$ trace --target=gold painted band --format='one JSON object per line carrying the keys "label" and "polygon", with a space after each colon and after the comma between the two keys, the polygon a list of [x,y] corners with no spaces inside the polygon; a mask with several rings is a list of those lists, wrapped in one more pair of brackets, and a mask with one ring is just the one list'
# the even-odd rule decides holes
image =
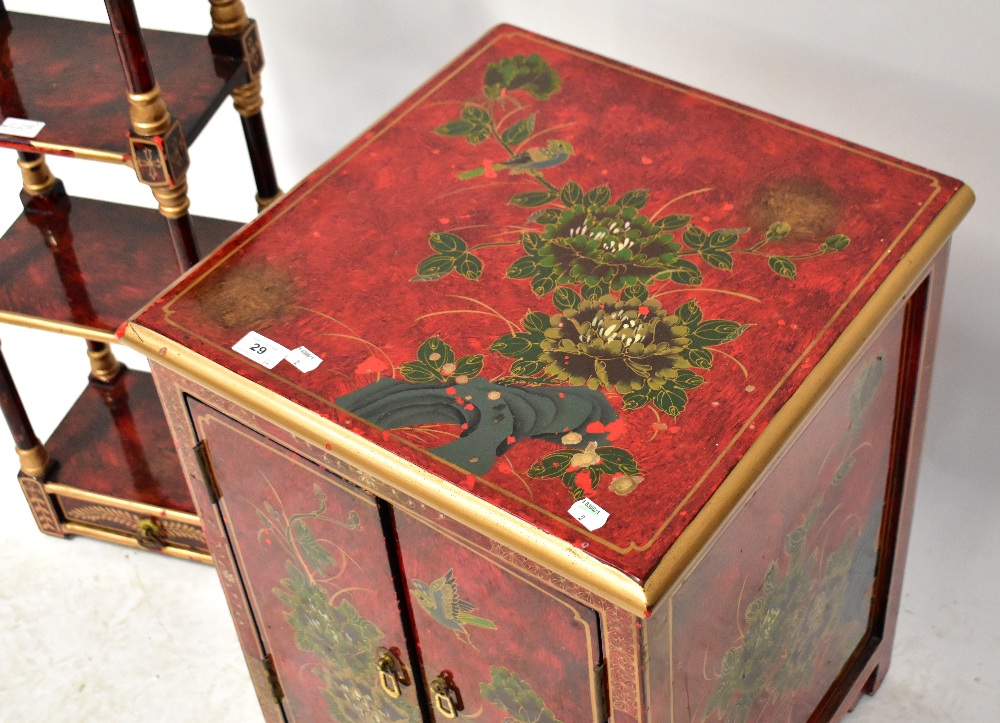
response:
{"label": "gold painted band", "polygon": [[82,147],[69,146],[51,143],[32,141],[31,145],[38,153],[70,156],[82,159],[110,163],[131,165],[131,156],[126,153],[114,152]]}
{"label": "gold painted band", "polygon": [[[112,532],[102,529],[72,522],[67,522],[62,525],[62,530],[67,534],[79,535],[139,549],[147,550],[135,538],[125,534]],[[173,557],[208,564],[212,564],[211,556],[207,554],[193,550],[167,545],[156,552]]]}
{"label": "gold painted band", "polygon": [[58,483],[46,483],[43,488],[50,494],[111,507],[135,513],[141,516],[172,521],[192,526],[200,530],[201,522],[197,515],[133,501],[126,500],[89,491]]}
{"label": "gold painted band", "polygon": [[0,323],[4,323],[54,333],[60,333],[89,340],[113,344],[119,342],[114,333],[69,322],[47,319],[14,312],[0,311]]}

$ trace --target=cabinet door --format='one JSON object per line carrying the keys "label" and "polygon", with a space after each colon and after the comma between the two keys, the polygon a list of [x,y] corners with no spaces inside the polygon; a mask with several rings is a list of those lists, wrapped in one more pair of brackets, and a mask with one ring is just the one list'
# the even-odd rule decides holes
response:
{"label": "cabinet door", "polygon": [[249,606],[278,683],[285,717],[291,721],[420,721],[420,716],[400,611],[385,541],[378,501],[337,476],[192,398],[188,403],[198,439],[204,442],[227,535],[238,565]]}
{"label": "cabinet door", "polygon": [[[603,672],[599,620],[596,612],[527,576],[506,568],[477,548],[405,510],[396,508],[394,514],[400,552],[430,704],[438,723],[450,717],[441,709],[449,706],[440,696],[450,696],[460,719],[473,718],[479,723],[578,723],[605,720],[605,682]],[[441,689],[443,682],[451,689],[450,693]]]}

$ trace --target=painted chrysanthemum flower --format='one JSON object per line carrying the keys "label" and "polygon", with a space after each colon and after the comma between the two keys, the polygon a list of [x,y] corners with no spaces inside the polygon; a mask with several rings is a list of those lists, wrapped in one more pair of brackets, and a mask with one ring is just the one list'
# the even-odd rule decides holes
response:
{"label": "painted chrysanthemum flower", "polygon": [[575,309],[566,309],[562,314],[551,317],[549,329],[545,332],[540,359],[547,362],[545,372],[568,384],[598,388],[614,389],[623,394],[643,388],[658,389],[678,375],[678,370],[690,367],[690,363],[683,357],[683,351],[690,344],[689,327],[683,325],[679,316],[665,312],[657,300],[619,299],[612,295],[605,295],[594,301],[584,301]]}
{"label": "painted chrysanthemum flower", "polygon": [[553,268],[559,273],[558,282],[566,284],[583,284],[618,291],[628,286],[648,283],[651,278],[675,262],[680,245],[672,240],[672,236],[653,224],[633,206],[577,204],[562,212],[557,221],[547,226],[541,237],[546,243],[541,249],[540,266]]}

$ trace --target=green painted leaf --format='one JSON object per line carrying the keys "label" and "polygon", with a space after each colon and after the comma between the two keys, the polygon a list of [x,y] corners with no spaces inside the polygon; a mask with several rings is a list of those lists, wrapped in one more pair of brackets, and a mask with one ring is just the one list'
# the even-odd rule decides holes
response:
{"label": "green painted leaf", "polygon": [[765,233],[765,238],[769,241],[776,241],[782,239],[790,233],[791,229],[790,223],[782,222],[774,222]]}
{"label": "green painted leaf", "polygon": [[683,412],[688,400],[686,394],[683,390],[671,385],[665,385],[664,387],[656,391],[653,400],[655,405],[661,410],[675,418]]}
{"label": "green painted leaf", "polygon": [[446,136],[464,136],[476,127],[466,119],[461,119],[448,122],[436,128],[434,132]]}
{"label": "green painted leaf", "polygon": [[312,531],[304,520],[298,519],[292,524],[291,529],[298,548],[307,564],[321,576],[328,576],[336,567],[336,562],[332,556],[315,537]]}
{"label": "green painted leaf", "polygon": [[476,145],[484,141],[489,138],[491,134],[490,130],[487,126],[483,125],[481,126],[476,126],[465,135],[466,140],[472,145]]}
{"label": "green painted leaf", "polygon": [[550,317],[544,314],[536,312],[529,312],[523,319],[523,323],[526,329],[530,331],[544,332],[550,328]]}
{"label": "green painted leaf", "polygon": [[534,293],[538,296],[543,296],[554,290],[557,284],[555,278],[548,276],[543,277],[539,276],[534,278],[531,283],[531,287]]}
{"label": "green painted leaf", "polygon": [[584,202],[590,205],[604,206],[609,203],[611,196],[611,191],[609,185],[602,185],[593,189],[585,195]]}
{"label": "green painted leaf", "polygon": [[554,193],[546,191],[530,191],[516,194],[510,198],[509,203],[521,207],[534,207],[543,205],[550,202],[557,197]]}
{"label": "green painted leaf", "polygon": [[436,254],[422,260],[417,267],[418,280],[431,280],[444,275],[454,268],[455,258],[441,254]]}
{"label": "green painted leaf", "polygon": [[495,383],[502,385],[522,385],[537,386],[558,384],[559,380],[555,375],[544,374],[536,377],[525,377],[512,375],[501,377],[495,380]]}
{"label": "green painted leaf", "polygon": [[692,340],[692,346],[696,348],[727,343],[739,337],[750,326],[727,320],[715,319],[702,322],[689,336]]}
{"label": "green painted leaf", "polygon": [[669,215],[656,222],[656,224],[661,230],[668,231],[680,229],[687,225],[691,219],[691,215]]}
{"label": "green painted leaf", "polygon": [[437,370],[422,362],[416,361],[402,364],[399,368],[400,372],[406,381],[415,382],[433,382],[444,381],[445,377]]}
{"label": "green painted leaf", "polygon": [[580,295],[572,289],[565,287],[558,287],[553,294],[553,303],[559,310],[573,309],[577,308],[582,301]]}
{"label": "green painted leaf", "polygon": [[646,405],[649,401],[649,390],[644,388],[643,389],[632,391],[625,394],[622,397],[623,408],[627,411],[632,411],[640,408]]}
{"label": "green painted leaf", "polygon": [[615,205],[623,208],[626,207],[641,208],[646,205],[648,198],[648,191],[644,189],[635,189],[624,194],[621,198],[617,200]]}
{"label": "green painted leaf", "polygon": [[784,256],[772,256],[768,258],[768,265],[778,275],[791,279],[796,279],[796,267],[793,261]]}
{"label": "green painted leaf", "polygon": [[737,243],[740,234],[740,230],[730,229],[721,229],[712,232],[707,238],[706,245],[709,248],[721,250],[731,247]]}
{"label": "green painted leaf", "polygon": [[518,359],[511,364],[510,370],[512,374],[523,377],[533,377],[542,371],[546,367],[546,362],[542,361],[534,361],[523,359]]}
{"label": "green painted leaf", "polygon": [[683,325],[693,328],[697,326],[702,321],[702,312],[699,305],[695,299],[691,299],[676,309],[675,313],[679,316]]}
{"label": "green painted leaf", "polygon": [[522,246],[526,252],[534,256],[540,248],[544,245],[544,242],[539,234],[534,232],[525,232],[521,234],[520,241]]}
{"label": "green painted leaf", "polygon": [[680,389],[685,390],[692,390],[702,385],[706,381],[703,377],[687,369],[682,369],[678,371],[678,376],[673,380],[673,384]]}
{"label": "green painted leaf", "polygon": [[691,262],[684,259],[678,259],[670,268],[655,277],[659,279],[670,279],[678,283],[689,285],[698,285],[702,283],[702,277],[700,269]]}
{"label": "green painted leaf", "polygon": [[504,132],[501,137],[504,143],[509,146],[515,146],[522,143],[530,137],[534,129],[535,121],[535,115],[533,114],[511,126]]}
{"label": "green painted leaf", "polygon": [[523,257],[516,260],[506,271],[506,277],[513,279],[519,279],[528,278],[534,276],[537,269],[537,263],[531,258],[527,257]]}
{"label": "green painted leaf", "polygon": [[519,333],[515,334],[507,334],[500,337],[491,344],[491,350],[505,356],[515,358],[521,358],[527,355],[534,350],[536,357],[539,350],[536,340],[533,340],[531,335],[526,333]]}
{"label": "green painted leaf", "polygon": [[627,474],[634,474],[639,471],[639,467],[632,454],[626,450],[620,448],[608,446],[610,447],[597,447],[596,452],[601,459],[601,463],[597,465],[601,471],[610,474],[621,472]]}
{"label": "green painted leaf", "polygon": [[483,355],[476,354],[463,356],[456,360],[455,365],[456,367],[453,376],[457,376],[462,375],[470,377],[474,377],[478,375],[482,369],[484,360]]}
{"label": "green painted leaf", "polygon": [[456,271],[462,276],[471,280],[478,280],[481,276],[483,272],[483,263],[479,258],[470,253],[464,253],[458,259],[455,265]]}
{"label": "green painted leaf", "polygon": [[558,209],[552,208],[546,208],[532,214],[529,218],[530,221],[544,225],[556,223],[561,218],[561,213]]}
{"label": "green painted leaf", "polygon": [[490,116],[488,112],[482,108],[471,104],[463,107],[462,112],[462,118],[474,125],[484,125],[489,126],[491,122]]}
{"label": "green painted leaf", "polygon": [[728,252],[705,248],[698,253],[704,261],[711,266],[723,270],[732,270],[734,262],[733,258]]}
{"label": "green painted leaf", "polygon": [[560,193],[560,199],[567,208],[583,202],[584,195],[583,191],[579,185],[572,181],[568,181],[563,187]]}
{"label": "green painted leaf", "polygon": [[607,283],[599,283],[595,285],[585,284],[584,283],[581,288],[581,294],[585,300],[595,300],[610,292]]}
{"label": "green painted leaf", "polygon": [[686,356],[688,360],[694,367],[704,369],[711,369],[713,362],[713,355],[711,351],[707,349],[692,349],[690,348],[686,350]]}
{"label": "green painted leaf", "polygon": [[847,247],[850,242],[850,238],[843,234],[837,234],[826,239],[820,247],[825,250],[839,251]]}
{"label": "green painted leaf", "polygon": [[564,473],[567,469],[576,451],[571,449],[566,449],[551,453],[535,463],[529,468],[527,472],[530,477],[537,478],[549,478],[556,477]]}
{"label": "green painted leaf", "polygon": [[418,360],[433,369],[438,370],[445,364],[453,363],[455,359],[454,353],[451,347],[438,336],[433,336],[424,341],[417,351]]}
{"label": "green painted leaf", "polygon": [[626,287],[622,290],[621,296],[621,300],[636,299],[640,301],[644,301],[648,298],[649,292],[648,288],[641,284],[637,284]]}
{"label": "green painted leaf", "polygon": [[428,241],[432,249],[438,253],[451,254],[463,252],[467,249],[467,244],[463,239],[456,235],[444,232],[434,232],[429,235]]}
{"label": "green painted leaf", "polygon": [[560,89],[561,79],[558,72],[554,69],[537,54],[527,56],[519,55],[504,58],[488,65],[484,77],[484,89],[488,97],[495,98],[501,97],[501,89],[525,91],[538,100],[545,100]]}
{"label": "green painted leaf", "polygon": [[690,226],[685,231],[682,237],[684,244],[690,248],[698,250],[706,247],[708,241],[708,237],[705,231],[699,227],[695,226]]}

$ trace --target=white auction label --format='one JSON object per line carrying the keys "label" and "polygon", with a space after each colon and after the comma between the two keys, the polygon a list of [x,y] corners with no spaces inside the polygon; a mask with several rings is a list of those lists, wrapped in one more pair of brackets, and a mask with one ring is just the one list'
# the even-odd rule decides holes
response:
{"label": "white auction label", "polygon": [[568,511],[570,515],[581,523],[584,527],[590,531],[596,530],[603,526],[609,518],[610,514],[594,502],[585,498],[574,503]]}
{"label": "white auction label", "polygon": [[284,359],[303,372],[309,372],[317,368],[323,360],[320,357],[312,353],[305,346],[301,346],[288,353]]}
{"label": "white auction label", "polygon": [[231,348],[235,351],[267,368],[272,369],[289,354],[289,349],[266,337],[252,330]]}
{"label": "white auction label", "polygon": [[0,126],[0,133],[5,134],[29,138],[35,138],[45,125],[45,122],[25,119],[11,118],[9,117],[4,119]]}

